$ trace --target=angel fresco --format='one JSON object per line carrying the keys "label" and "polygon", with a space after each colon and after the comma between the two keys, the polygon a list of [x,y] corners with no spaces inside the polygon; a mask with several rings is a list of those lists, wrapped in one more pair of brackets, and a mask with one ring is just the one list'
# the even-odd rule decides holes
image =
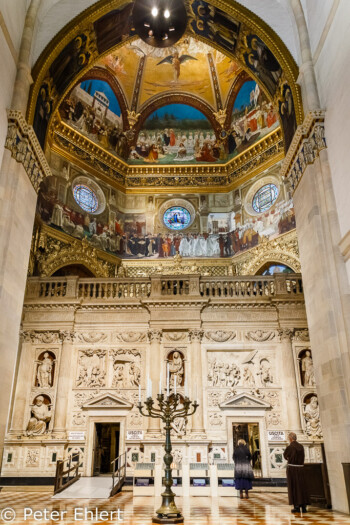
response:
{"label": "angel fresco", "polygon": [[169,55],[158,63],[156,64],[158,65],[165,64],[163,63],[168,63],[172,65],[174,74],[174,82],[177,82],[179,80],[180,74],[181,65],[187,61],[190,60],[197,60],[196,58],[190,55],[183,54],[180,57],[178,51],[175,51],[173,55]]}

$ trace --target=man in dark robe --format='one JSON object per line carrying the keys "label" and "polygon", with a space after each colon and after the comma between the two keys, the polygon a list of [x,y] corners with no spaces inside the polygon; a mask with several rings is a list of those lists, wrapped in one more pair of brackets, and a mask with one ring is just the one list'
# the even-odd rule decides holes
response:
{"label": "man in dark robe", "polygon": [[287,478],[288,490],[289,504],[293,505],[292,513],[298,513],[301,508],[303,513],[307,512],[307,505],[310,504],[309,497],[304,476],[304,446],[297,442],[297,437],[295,433],[291,432],[288,436],[290,444],[286,449],[284,453],[284,458],[288,461],[287,470]]}

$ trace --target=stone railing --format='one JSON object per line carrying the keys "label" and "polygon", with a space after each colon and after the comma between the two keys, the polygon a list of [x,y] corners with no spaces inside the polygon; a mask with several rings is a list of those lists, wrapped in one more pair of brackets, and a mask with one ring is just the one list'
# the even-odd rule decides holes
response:
{"label": "stone railing", "polygon": [[34,277],[28,279],[25,302],[59,300],[57,301],[108,301],[113,302],[128,299],[160,299],[181,297],[186,298],[206,298],[214,300],[221,299],[248,300],[259,300],[282,296],[291,297],[303,296],[303,289],[301,275],[295,274],[282,274],[274,276],[250,276],[202,277],[198,275],[178,276],[159,276],[132,278],[119,278],[111,279],[67,277],[40,278]]}

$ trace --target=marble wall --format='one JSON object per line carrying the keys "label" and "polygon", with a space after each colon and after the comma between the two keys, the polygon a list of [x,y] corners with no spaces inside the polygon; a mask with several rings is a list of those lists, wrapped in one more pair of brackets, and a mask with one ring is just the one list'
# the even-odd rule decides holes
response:
{"label": "marble wall", "polygon": [[[3,476],[54,476],[55,461],[74,451],[80,451],[82,475],[92,475],[95,422],[120,423],[120,452],[127,451],[129,476],[138,462],[161,462],[164,433],[160,425],[141,416],[136,406],[139,395],[139,384],[144,399],[148,376],[153,380],[153,396],[158,392],[159,380],[165,390],[167,361],[170,369],[170,389],[174,388],[176,376],[177,391],[184,396],[186,384],[191,398],[197,398],[200,405],[195,416],[187,420],[176,420],[173,427],[174,452],[178,462],[194,463],[219,461],[231,462],[233,450],[233,425],[248,423],[258,425],[261,455],[261,472],[264,477],[285,477],[285,464],[280,453],[286,445],[286,439],[279,441],[267,432],[282,431],[284,439],[289,431],[294,430],[306,447],[307,461],[321,461],[320,445],[323,437],[319,414],[311,351],[302,294],[295,295],[292,301],[287,288],[274,298],[274,305],[260,293],[247,298],[216,299],[210,302],[199,291],[199,286],[192,286],[189,295],[180,296],[175,293],[170,297],[155,288],[148,298],[102,298],[93,294],[77,300],[67,298],[65,302],[53,294],[42,293],[50,279],[25,300],[21,349],[11,420],[6,439],[2,471]],[[143,440],[128,438],[127,431],[143,431]],[[284,366],[284,359],[290,359],[291,367]],[[278,276],[280,282],[288,277]]]}

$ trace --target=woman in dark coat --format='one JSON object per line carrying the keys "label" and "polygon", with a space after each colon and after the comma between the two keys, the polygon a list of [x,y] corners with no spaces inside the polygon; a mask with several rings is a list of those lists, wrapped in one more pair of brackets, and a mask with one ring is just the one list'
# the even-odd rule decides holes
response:
{"label": "woman in dark coat", "polygon": [[310,504],[309,497],[304,476],[304,446],[297,442],[297,437],[295,433],[290,433],[288,437],[290,444],[285,450],[284,457],[288,462],[287,469],[287,480],[288,488],[289,504],[293,506],[292,513],[300,512],[300,507],[304,513],[307,511],[306,505]]}
{"label": "woman in dark coat", "polygon": [[246,498],[249,499],[248,491],[252,489],[252,481],[254,478],[251,462],[252,457],[249,449],[243,439],[238,440],[238,446],[234,450],[233,458],[235,465],[235,485],[236,489],[240,491],[240,498],[243,499],[243,491],[245,491]]}

